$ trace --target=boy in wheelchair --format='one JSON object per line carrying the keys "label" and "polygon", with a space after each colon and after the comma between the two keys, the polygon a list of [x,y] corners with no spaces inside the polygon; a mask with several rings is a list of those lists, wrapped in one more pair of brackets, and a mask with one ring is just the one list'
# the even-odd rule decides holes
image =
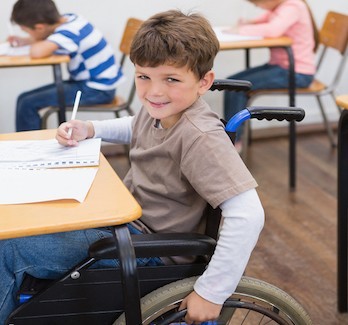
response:
{"label": "boy in wheelchair", "polygon": [[[63,145],[74,146],[86,138],[99,137],[106,141],[131,144],[130,153],[131,168],[123,181],[142,207],[143,215],[138,221],[129,225],[130,233],[167,232],[197,232],[202,220],[203,211],[207,202],[212,206],[221,208],[223,219],[216,249],[207,269],[197,281],[192,292],[183,302],[181,307],[189,309],[185,319],[188,324],[217,318],[224,302],[234,291],[243,273],[263,225],[264,213],[255,188],[257,184],[242,161],[224,130],[224,125],[201,97],[208,91],[214,81],[213,62],[219,48],[219,43],[208,21],[198,14],[184,14],[179,11],[173,10],[154,15],[141,26],[132,44],[130,58],[135,66],[135,72],[137,93],[143,106],[135,116],[101,121],[83,121],[75,120],[64,123],[58,128],[56,138]],[[0,284],[0,323],[2,324],[16,305],[15,296],[25,273],[40,278],[56,278],[65,273],[80,260],[86,257],[89,245],[101,238],[113,235],[106,229],[90,229],[78,231],[0,241],[0,273],[2,277]],[[152,265],[170,262],[159,258],[153,258],[144,262]],[[102,261],[110,266],[116,265],[118,261]],[[68,129],[72,127],[72,136],[68,135]]]}

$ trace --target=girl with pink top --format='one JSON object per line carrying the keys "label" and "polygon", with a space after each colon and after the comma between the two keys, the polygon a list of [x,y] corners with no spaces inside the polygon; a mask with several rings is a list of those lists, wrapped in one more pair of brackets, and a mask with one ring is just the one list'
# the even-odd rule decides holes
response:
{"label": "girl with pink top", "polygon": [[[314,52],[318,44],[318,32],[310,10],[305,0],[248,0],[257,6],[266,10],[262,15],[254,19],[248,21],[240,20],[233,32],[242,35],[246,35],[259,36],[268,38],[286,36],[292,39],[293,43],[292,47],[294,55],[295,67],[295,80],[297,88],[308,87],[312,81],[315,71],[315,57]],[[248,69],[228,77],[230,79],[243,79],[251,81],[253,90],[260,89],[288,88],[288,67],[289,63],[286,51],[281,48],[272,48],[270,51],[270,60],[266,64]],[[247,104],[247,95],[240,92],[225,92],[224,97],[224,107],[225,119],[228,120],[236,113],[243,109]],[[237,136],[237,142],[241,135],[242,131],[238,129]]]}

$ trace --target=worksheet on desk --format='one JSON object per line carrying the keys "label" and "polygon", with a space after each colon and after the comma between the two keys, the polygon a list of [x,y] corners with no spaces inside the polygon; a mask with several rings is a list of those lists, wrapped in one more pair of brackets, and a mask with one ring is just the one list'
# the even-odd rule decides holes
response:
{"label": "worksheet on desk", "polygon": [[95,166],[99,165],[99,161],[101,142],[100,138],[81,140],[77,146],[69,147],[63,146],[58,143],[56,139],[40,140],[14,140],[0,141],[0,169],[18,169],[43,168],[61,168],[81,166]]}
{"label": "worksheet on desk", "polygon": [[262,37],[249,35],[251,36],[241,35],[237,34],[228,32],[228,30],[232,27],[230,26],[214,26],[213,29],[220,43],[221,42],[233,42],[240,41],[255,40],[259,40],[264,38]]}
{"label": "worksheet on desk", "polygon": [[0,169],[0,204],[17,204],[41,202],[48,201],[66,199],[73,199],[82,203],[85,199],[99,168],[93,167],[81,167],[79,168],[49,169],[26,170]]}
{"label": "worksheet on desk", "polygon": [[100,154],[101,138],[81,141],[78,146],[70,147],[66,147],[59,144],[55,139],[43,140],[16,140],[0,141],[0,204],[13,204],[30,203],[66,199],[74,199],[80,202],[83,202],[92,184],[98,169],[86,166],[98,166]]}
{"label": "worksheet on desk", "polygon": [[28,56],[30,53],[30,46],[28,45],[26,46],[12,47],[9,42],[3,42],[5,43],[0,43],[0,57],[1,55],[6,56]]}

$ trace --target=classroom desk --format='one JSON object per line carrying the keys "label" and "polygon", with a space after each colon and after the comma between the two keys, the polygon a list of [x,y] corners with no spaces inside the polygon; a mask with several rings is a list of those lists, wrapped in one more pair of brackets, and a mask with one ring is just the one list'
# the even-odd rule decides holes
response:
{"label": "classroom desk", "polygon": [[339,121],[338,128],[338,160],[337,179],[338,183],[337,192],[337,271],[337,286],[338,308],[338,312],[348,312],[348,167],[348,95],[341,95],[336,98],[336,103],[343,108]]}
{"label": "classroom desk", "polygon": [[[295,96],[296,92],[295,81],[295,70],[293,53],[292,48],[292,40],[287,37],[280,37],[278,38],[267,38],[255,40],[249,40],[226,42],[220,42],[220,51],[233,50],[245,50],[246,56],[246,68],[250,68],[250,50],[260,48],[283,48],[287,53],[289,60],[289,107],[295,107]],[[295,189],[296,185],[296,125],[294,121],[289,122],[289,184],[291,189]]]}
{"label": "classroom desk", "polygon": [[[123,283],[126,313],[134,321],[133,324],[140,324],[141,313],[135,313],[136,307],[140,312],[140,303],[138,307],[136,302],[141,300],[136,297],[139,291],[137,280],[137,273],[135,261],[135,255],[128,230],[124,224],[140,217],[142,212],[139,205],[124,185],[102,154],[101,153],[99,169],[90,190],[84,202],[80,203],[73,200],[62,200],[38,203],[11,205],[0,205],[0,239],[67,231],[97,227],[114,226],[116,244],[120,249],[120,260],[124,261],[121,265],[122,274],[129,274],[124,279],[131,279],[131,283],[128,281]],[[0,134],[0,140],[21,140],[48,139],[54,137],[56,130],[40,130],[38,131],[21,132],[6,134]],[[129,291],[125,290],[126,286],[133,289]]]}
{"label": "classroom desk", "polygon": [[63,84],[61,68],[61,64],[69,62],[70,58],[66,55],[53,55],[49,57],[37,59],[33,59],[28,56],[0,56],[0,68],[26,67],[43,66],[51,65],[53,69],[54,79],[57,88],[58,102],[59,109],[58,116],[58,120],[59,124],[66,120],[65,112],[66,106],[65,101]]}

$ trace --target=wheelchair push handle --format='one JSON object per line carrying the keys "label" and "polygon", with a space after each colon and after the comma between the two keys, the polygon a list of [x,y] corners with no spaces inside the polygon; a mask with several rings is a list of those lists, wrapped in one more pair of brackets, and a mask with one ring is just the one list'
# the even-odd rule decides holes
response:
{"label": "wheelchair push handle", "polygon": [[273,120],[275,119],[279,121],[285,120],[290,121],[296,121],[298,122],[303,120],[305,116],[305,112],[302,108],[290,107],[264,107],[258,106],[260,107],[249,107],[247,108],[250,113],[251,117],[249,118],[255,118],[259,120],[265,119],[269,120]]}
{"label": "wheelchair push handle", "polygon": [[234,115],[228,122],[226,126],[226,132],[235,132],[241,123],[249,119],[255,118],[259,120],[265,119],[270,121],[275,119],[279,121],[284,121],[282,120],[291,121],[296,121],[298,122],[303,120],[305,116],[305,112],[302,108],[292,107],[268,107],[257,106],[253,107],[248,107]]}
{"label": "wheelchair push handle", "polygon": [[246,92],[249,91],[252,85],[250,81],[245,80],[229,79],[215,79],[210,89],[212,91],[216,90],[220,91],[224,90],[231,91],[242,91]]}

